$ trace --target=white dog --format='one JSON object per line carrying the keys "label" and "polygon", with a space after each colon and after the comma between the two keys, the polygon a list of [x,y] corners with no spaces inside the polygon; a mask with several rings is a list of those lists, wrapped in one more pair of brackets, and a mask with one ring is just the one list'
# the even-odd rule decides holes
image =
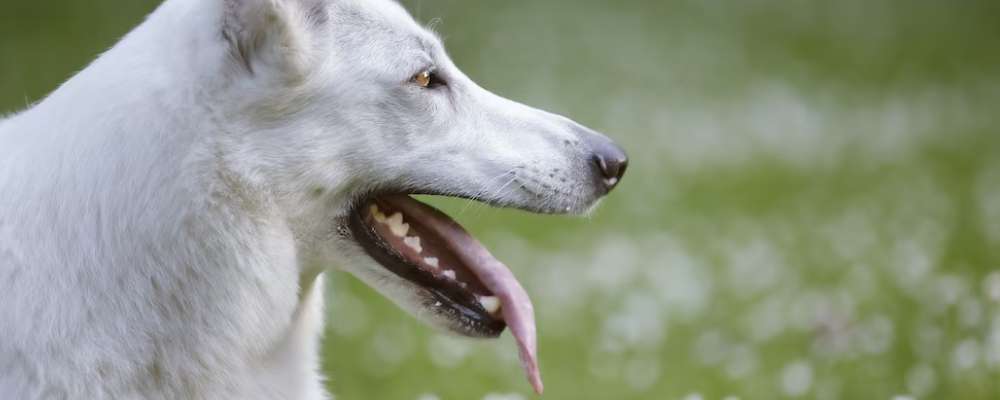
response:
{"label": "white dog", "polygon": [[561,117],[502,99],[477,86],[450,62],[439,40],[391,0],[167,0],[150,18],[99,59],[37,105],[0,123],[0,399],[327,399],[318,367],[318,342],[323,320],[321,273],[331,265],[349,271],[431,325],[468,336],[495,337],[508,325],[516,338],[531,383],[542,391],[535,358],[535,335],[531,303],[511,273],[447,216],[407,196],[411,194],[448,195],[541,213],[584,213],[617,184],[626,168],[625,154],[607,138]]}

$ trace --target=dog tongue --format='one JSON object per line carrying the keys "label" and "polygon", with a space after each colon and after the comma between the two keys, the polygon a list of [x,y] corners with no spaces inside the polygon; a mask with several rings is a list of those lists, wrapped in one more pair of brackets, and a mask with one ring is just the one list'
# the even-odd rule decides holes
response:
{"label": "dog tongue", "polygon": [[446,242],[450,249],[501,302],[503,317],[518,345],[521,362],[530,383],[538,395],[544,391],[537,362],[536,330],[533,307],[528,295],[508,267],[499,261],[479,242],[448,216],[429,206],[404,195],[385,198],[389,203],[409,217],[419,220],[424,227],[430,229]]}

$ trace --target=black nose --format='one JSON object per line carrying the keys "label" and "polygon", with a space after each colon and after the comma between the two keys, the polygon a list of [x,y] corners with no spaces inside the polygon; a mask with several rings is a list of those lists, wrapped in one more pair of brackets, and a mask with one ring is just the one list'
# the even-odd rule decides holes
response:
{"label": "black nose", "polygon": [[596,133],[592,133],[589,137],[587,141],[591,148],[592,154],[592,159],[598,170],[601,177],[601,183],[608,192],[617,186],[625,174],[628,164],[628,159],[624,150],[612,141],[606,137]]}

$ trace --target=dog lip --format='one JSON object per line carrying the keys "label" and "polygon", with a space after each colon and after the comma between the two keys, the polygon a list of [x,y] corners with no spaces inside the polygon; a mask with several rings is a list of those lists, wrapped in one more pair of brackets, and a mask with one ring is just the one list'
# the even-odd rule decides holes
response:
{"label": "dog lip", "polygon": [[[357,197],[365,200],[377,197],[384,197],[404,195],[421,195],[446,197],[474,201],[495,208],[518,210],[534,214],[545,215],[573,215],[584,213],[591,207],[587,204],[572,206],[556,206],[535,204],[529,201],[521,201],[496,197],[487,197],[459,192],[455,192],[414,188],[383,191],[370,191],[368,195]],[[365,203],[364,200],[358,203]]]}

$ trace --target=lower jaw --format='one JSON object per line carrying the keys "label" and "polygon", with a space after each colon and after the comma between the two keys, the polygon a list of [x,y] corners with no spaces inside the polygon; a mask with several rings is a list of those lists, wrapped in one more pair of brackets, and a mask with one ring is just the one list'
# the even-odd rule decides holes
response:
{"label": "lower jaw", "polygon": [[[510,270],[458,224],[436,209],[405,196],[389,196],[379,198],[413,219],[441,242],[491,294],[495,292],[503,319],[494,317],[482,307],[474,293],[450,282],[442,282],[439,277],[416,268],[383,240],[371,221],[373,217],[362,208],[355,210],[350,215],[349,226],[356,240],[372,258],[392,273],[430,295],[431,304],[424,304],[428,311],[450,318],[453,323],[447,326],[457,333],[475,337],[496,337],[507,327],[516,341],[525,374],[535,390],[540,394],[543,388],[537,361],[537,338],[533,305],[527,293]],[[360,207],[368,206],[376,198],[371,198]]]}

